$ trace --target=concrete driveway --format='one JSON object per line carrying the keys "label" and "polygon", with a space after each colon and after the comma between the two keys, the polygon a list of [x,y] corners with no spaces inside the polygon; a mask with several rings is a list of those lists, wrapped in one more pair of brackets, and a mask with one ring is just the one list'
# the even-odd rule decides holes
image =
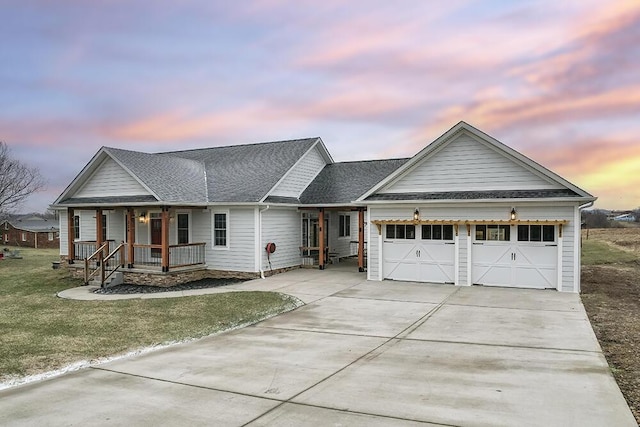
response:
{"label": "concrete driveway", "polygon": [[393,282],[366,282],[363,275],[336,269],[323,271],[298,270],[261,281],[247,282],[235,288],[276,290],[298,296],[308,305],[246,328],[129,359],[117,361],[48,380],[0,392],[0,425],[132,425],[301,426],[310,425],[379,426],[436,425],[467,426],[636,426],[635,421],[611,375],[578,296],[554,292]]}

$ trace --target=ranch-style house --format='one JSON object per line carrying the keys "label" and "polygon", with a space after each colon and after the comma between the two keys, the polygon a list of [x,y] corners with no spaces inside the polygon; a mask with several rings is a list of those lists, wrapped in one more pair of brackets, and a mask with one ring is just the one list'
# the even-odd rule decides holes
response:
{"label": "ranch-style house", "polygon": [[102,147],[52,205],[60,214],[60,255],[88,280],[94,275],[104,285],[107,276],[115,269],[125,282],[169,285],[205,277],[228,276],[253,277],[305,266],[327,269],[347,256],[357,260],[357,268],[371,281],[391,280],[453,284],[555,289],[565,292],[580,292],[580,210],[594,203],[595,197],[535,162],[465,122],[460,122],[411,158],[335,163],[322,140],[317,138],[217,147],[154,154]]}

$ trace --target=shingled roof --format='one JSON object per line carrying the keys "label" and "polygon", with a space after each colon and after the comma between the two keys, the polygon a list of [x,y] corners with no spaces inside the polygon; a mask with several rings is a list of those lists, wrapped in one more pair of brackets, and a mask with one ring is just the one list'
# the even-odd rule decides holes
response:
{"label": "shingled roof", "polygon": [[[16,218],[5,220],[12,226],[16,229],[21,230],[33,232],[50,232],[59,230],[59,225],[57,220],[53,219],[50,220],[45,218],[33,217],[27,217],[25,218]],[[0,221],[0,223],[4,223],[6,221]]]}
{"label": "shingled roof", "polygon": [[[107,147],[103,147],[101,151],[112,157],[153,194],[151,195],[108,197],[74,198],[72,194],[64,194],[72,188],[71,184],[62,196],[61,204],[82,204],[138,202],[152,203],[159,202],[202,204],[212,202],[260,202],[293,165],[321,139],[315,137],[303,139],[189,150],[158,153],[148,153]],[[101,156],[99,152],[92,162]],[[88,173],[91,169],[84,168]]]}
{"label": "shingled roof", "polygon": [[324,204],[334,204],[349,203],[357,199],[376,184],[409,160],[410,159],[392,159],[335,163],[326,165],[320,173],[301,195],[300,202],[307,205]]}
{"label": "shingled roof", "polygon": [[149,188],[161,201],[172,202],[202,202],[207,201],[205,165],[202,161],[185,159],[171,154],[152,154],[134,151],[112,148],[105,148],[106,152],[110,154]]}
{"label": "shingled roof", "polygon": [[265,196],[294,164],[317,142],[319,138],[302,139],[255,144],[220,147],[167,153],[160,156],[169,156],[202,163],[206,171],[206,185],[208,197],[208,202],[258,202]]}

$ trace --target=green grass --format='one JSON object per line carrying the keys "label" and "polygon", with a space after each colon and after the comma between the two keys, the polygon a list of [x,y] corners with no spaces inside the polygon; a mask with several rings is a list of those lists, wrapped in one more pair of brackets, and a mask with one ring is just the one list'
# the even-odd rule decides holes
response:
{"label": "green grass", "polygon": [[602,241],[595,240],[583,240],[582,255],[582,265],[589,265],[614,264],[620,264],[637,261],[638,260],[637,256],[632,253],[618,249]]}
{"label": "green grass", "polygon": [[0,261],[0,381],[59,368],[75,362],[120,354],[144,347],[175,341],[201,337],[242,324],[255,322],[268,316],[294,308],[297,304],[292,297],[272,292],[236,292],[179,298],[108,301],[79,301],[60,299],[55,295],[59,291],[81,285],[81,281],[71,278],[65,269],[55,270],[51,269],[51,261],[57,260],[57,250],[20,249],[23,259],[5,259]]}

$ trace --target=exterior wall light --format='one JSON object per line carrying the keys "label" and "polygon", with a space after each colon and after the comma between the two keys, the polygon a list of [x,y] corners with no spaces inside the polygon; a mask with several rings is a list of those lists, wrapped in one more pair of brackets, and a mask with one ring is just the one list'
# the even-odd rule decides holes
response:
{"label": "exterior wall light", "polygon": [[416,221],[418,221],[420,218],[420,213],[418,209],[419,208],[416,208],[413,215],[413,219]]}
{"label": "exterior wall light", "polygon": [[139,217],[139,222],[141,223],[145,223],[146,221],[146,213],[144,212],[142,212]]}
{"label": "exterior wall light", "polygon": [[510,214],[510,219],[513,220],[511,221],[516,220],[517,216],[517,212],[516,212],[515,208],[512,208]]}

